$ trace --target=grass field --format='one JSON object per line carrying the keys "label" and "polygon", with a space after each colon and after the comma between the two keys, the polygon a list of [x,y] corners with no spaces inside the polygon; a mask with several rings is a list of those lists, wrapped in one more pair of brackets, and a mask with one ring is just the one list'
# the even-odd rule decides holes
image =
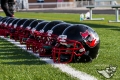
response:
{"label": "grass field", "polygon": [[[101,42],[100,48],[99,51],[99,55],[97,59],[93,60],[93,62],[91,63],[71,63],[67,65],[69,65],[76,69],[87,73],[91,75],[96,77],[99,80],[107,80],[106,78],[97,73],[97,69],[104,69],[110,65],[115,66],[117,66],[117,69],[115,73],[109,80],[120,80],[120,67],[119,69],[120,63],[120,58],[119,60],[120,54],[119,55],[120,49],[120,23],[108,23],[108,20],[115,20],[115,15],[102,15],[97,14],[96,16],[94,13],[93,17],[99,17],[97,18],[103,17],[106,19],[103,21],[79,21],[79,14],[68,14],[50,13],[33,13],[23,12],[25,13],[20,12],[16,12],[15,15],[18,18],[32,18],[46,20],[52,21],[53,20],[62,20],[69,23],[76,24],[85,24],[93,28],[98,34],[100,38]],[[59,70],[60,69],[54,68],[50,65],[45,63],[45,62],[39,60],[33,56],[22,50],[8,42],[2,39],[0,39],[0,80],[78,80],[64,73],[63,73]],[[5,16],[4,13],[0,13],[1,16]]]}

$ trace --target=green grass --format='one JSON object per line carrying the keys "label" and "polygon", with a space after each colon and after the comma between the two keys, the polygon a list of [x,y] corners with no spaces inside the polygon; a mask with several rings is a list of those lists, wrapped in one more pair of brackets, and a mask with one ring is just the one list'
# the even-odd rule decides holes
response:
{"label": "green grass", "polygon": [[44,62],[30,54],[23,50],[8,42],[0,38],[0,80],[75,80],[75,78],[73,78],[70,76],[66,74],[61,72],[59,69],[55,68],[54,69],[51,65]]}
{"label": "green grass", "polygon": [[[111,80],[119,80],[120,78],[120,67],[119,69],[120,63],[120,41],[120,23],[108,23],[108,20],[115,20],[115,15],[108,15],[103,14],[99,15],[100,14],[94,14],[93,17],[95,17],[99,18],[103,17],[106,19],[103,21],[79,21],[79,14],[69,14],[51,13],[33,13],[27,12],[21,13],[23,12],[19,12],[15,13],[15,16],[19,18],[33,18],[47,20],[51,20],[49,21],[56,20],[62,20],[69,23],[76,24],[85,24],[93,28],[98,34],[100,38],[101,42],[100,48],[99,51],[99,55],[97,59],[93,60],[93,62],[84,64],[82,63],[70,63],[69,65],[77,69],[78,70],[85,72],[91,75],[96,77],[99,80],[106,80],[106,78],[97,73],[97,69],[104,69],[110,65],[117,66],[117,70],[112,78],[108,79]],[[73,80],[72,78],[67,76],[67,75],[52,67],[44,62],[40,61],[27,53],[17,48],[17,51],[15,46],[14,48],[13,45],[1,40],[0,43],[0,64],[1,62],[0,67],[2,67],[0,70],[0,79],[2,76],[2,80],[11,78],[11,80],[18,80],[19,77],[22,80],[26,79],[26,80],[30,78],[29,77],[33,80],[35,80],[38,78],[40,78],[40,80],[62,80]],[[3,12],[2,14],[1,12],[0,15],[4,16]],[[3,46],[3,44],[6,44],[6,46]],[[50,75],[52,72],[52,76]],[[7,48],[4,47],[9,47]],[[27,75],[27,78],[26,77]]]}

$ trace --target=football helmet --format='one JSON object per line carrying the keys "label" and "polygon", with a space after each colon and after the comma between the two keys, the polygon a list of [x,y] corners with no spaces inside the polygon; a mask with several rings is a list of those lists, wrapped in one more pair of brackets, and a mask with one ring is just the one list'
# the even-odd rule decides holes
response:
{"label": "football helmet", "polygon": [[74,25],[73,25],[67,28],[63,31],[62,35],[59,36],[57,42],[56,46],[53,49],[53,58],[54,62],[66,63],[73,62],[91,62],[92,60],[93,59],[97,57],[100,44],[100,40],[98,34],[90,27],[86,25],[80,24],[76,24]]}

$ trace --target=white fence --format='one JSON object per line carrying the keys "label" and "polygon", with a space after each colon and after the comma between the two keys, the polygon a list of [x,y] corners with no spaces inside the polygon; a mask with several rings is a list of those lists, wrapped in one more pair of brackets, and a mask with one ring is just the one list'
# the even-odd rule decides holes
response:
{"label": "white fence", "polygon": [[56,8],[69,7],[75,7],[74,3],[72,2],[51,2],[47,3],[49,2],[45,2],[43,3],[30,3],[28,4],[29,8],[33,6],[33,7],[37,6],[35,7],[42,8]]}
{"label": "white fence", "polygon": [[76,1],[76,7],[82,7],[92,5],[102,5],[100,6],[105,5],[103,6],[115,5],[120,4],[120,0],[93,0],[89,1],[91,0],[86,1],[80,0],[82,1]]}
{"label": "white fence", "polygon": [[117,5],[118,4],[116,0],[95,0],[95,4],[93,5]]}
{"label": "white fence", "polygon": [[[91,0],[86,1],[80,0],[82,1],[68,2],[51,2],[47,3],[49,2],[39,3],[29,3],[24,1],[26,0],[22,0],[22,1],[17,3],[16,8],[19,9],[27,9],[25,10],[33,8],[33,9],[36,8],[40,8],[38,9],[43,8],[68,8],[72,7],[70,8],[75,7],[83,7],[91,5],[105,5],[106,6],[111,5],[120,4],[120,0],[98,0],[92,1],[94,0],[89,1]],[[25,2],[22,2],[23,1]]]}

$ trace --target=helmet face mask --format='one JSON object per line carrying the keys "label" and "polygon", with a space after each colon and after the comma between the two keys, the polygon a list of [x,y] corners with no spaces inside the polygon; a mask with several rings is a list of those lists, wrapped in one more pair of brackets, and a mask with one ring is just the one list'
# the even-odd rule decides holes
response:
{"label": "helmet face mask", "polygon": [[[73,40],[71,40],[67,39],[67,36],[65,35],[60,35],[57,40],[57,44],[55,46],[53,50],[53,52],[54,58],[53,56],[54,61],[62,63],[66,63],[73,62],[75,55],[77,57],[81,56],[86,53],[85,49],[81,43],[77,41]],[[59,58],[58,59],[58,60],[55,59]]]}

